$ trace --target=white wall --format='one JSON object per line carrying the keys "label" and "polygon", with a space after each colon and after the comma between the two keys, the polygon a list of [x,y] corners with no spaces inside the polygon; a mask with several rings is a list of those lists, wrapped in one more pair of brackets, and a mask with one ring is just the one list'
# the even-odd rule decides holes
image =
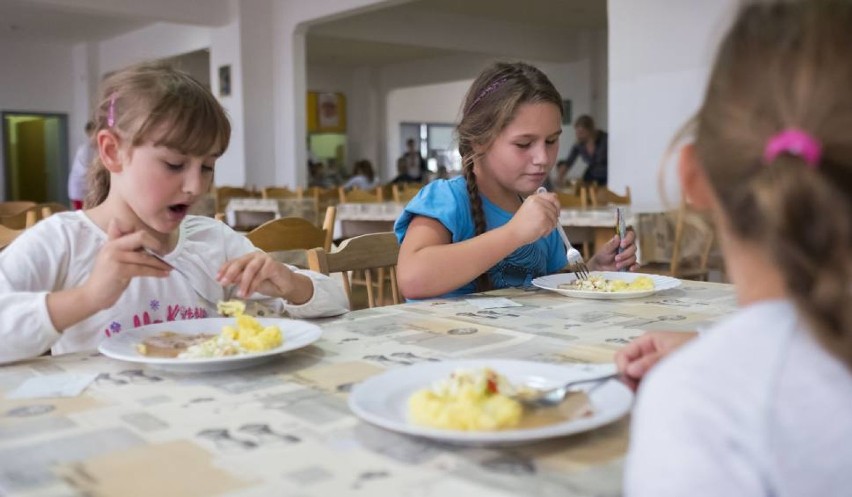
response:
{"label": "white wall", "polygon": [[[246,157],[244,136],[245,132],[244,117],[244,97],[242,71],[242,60],[240,48],[240,22],[237,18],[232,24],[211,30],[210,56],[211,90],[218,99],[228,114],[231,124],[231,138],[228,149],[224,155],[217,160],[215,175],[215,184],[220,185],[246,185]],[[222,96],[218,74],[219,67],[230,64],[231,72],[231,94],[227,96]]]}
{"label": "white wall", "polygon": [[[383,82],[400,84],[418,80],[419,75],[426,80],[430,78],[460,76],[465,79],[442,83],[390,89],[387,94],[386,125],[384,133],[386,139],[384,156],[380,168],[382,178],[392,178],[395,174],[395,160],[401,154],[399,132],[401,122],[457,123],[465,94],[480,70],[493,60],[488,58],[468,58],[467,64],[463,62],[464,57],[453,57],[446,60],[438,59],[421,64],[402,64],[383,68]],[[571,99],[573,117],[592,112],[592,88],[591,63],[588,58],[577,62],[562,64],[529,61],[545,73],[564,99]],[[560,157],[565,157],[574,141],[573,129],[568,125],[560,138]],[[605,93],[605,87],[596,90],[600,93]],[[435,71],[439,66],[444,70]]]}
{"label": "white wall", "polygon": [[211,37],[211,28],[169,23],[157,23],[148,27],[107,40],[99,44],[99,68],[102,74],[114,71],[140,61],[167,58],[210,47]]}
{"label": "white wall", "polygon": [[[73,88],[75,84],[72,47],[68,45],[3,41],[0,57],[0,67],[4,68],[0,73],[0,111],[27,111],[68,114],[69,132],[68,150],[74,150],[83,132],[77,133],[72,125],[76,122],[82,122],[78,116],[79,111],[75,106]],[[5,198],[5,172],[0,172],[0,198]],[[1,139],[0,141],[0,158],[6,156]]]}
{"label": "white wall", "polygon": [[[627,184],[631,187],[634,204],[640,208],[656,208],[662,206],[658,182],[661,160],[675,132],[694,114],[701,102],[716,46],[731,17],[736,0],[719,0],[714,2],[671,0],[609,0],[609,129],[610,133],[609,172],[610,188],[620,192]],[[667,183],[676,184],[673,170],[666,168]],[[677,197],[676,188],[669,193],[673,199]]]}

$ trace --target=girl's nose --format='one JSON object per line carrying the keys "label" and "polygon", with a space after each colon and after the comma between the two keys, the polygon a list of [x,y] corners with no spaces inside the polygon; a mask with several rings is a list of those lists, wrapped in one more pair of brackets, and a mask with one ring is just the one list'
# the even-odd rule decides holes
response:
{"label": "girl's nose", "polygon": [[198,195],[202,191],[204,179],[199,167],[196,171],[195,169],[189,171],[184,177],[183,186],[183,192],[192,195]]}
{"label": "girl's nose", "polygon": [[547,164],[548,160],[548,155],[546,145],[543,141],[542,143],[538,144],[532,148],[532,154],[533,164],[543,166]]}

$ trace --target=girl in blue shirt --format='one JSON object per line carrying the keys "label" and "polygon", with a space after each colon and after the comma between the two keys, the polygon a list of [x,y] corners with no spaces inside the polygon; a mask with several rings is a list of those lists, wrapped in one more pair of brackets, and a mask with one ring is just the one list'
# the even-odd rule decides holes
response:
{"label": "girl in blue shirt", "polygon": [[[554,193],[535,194],[556,162],[562,117],[561,97],[547,77],[539,69],[523,63],[497,63],[483,71],[473,83],[465,99],[462,117],[457,129],[464,174],[457,178],[432,182],[420,191],[396,222],[395,229],[401,244],[398,268],[399,287],[406,298],[413,299],[460,295],[495,288],[529,285],[533,278],[558,271],[567,264],[565,248],[556,230],[560,211],[559,203]],[[586,263],[593,270],[613,270],[636,267],[634,234],[630,232],[623,240],[615,237]],[[619,245],[625,250],[617,253]]]}

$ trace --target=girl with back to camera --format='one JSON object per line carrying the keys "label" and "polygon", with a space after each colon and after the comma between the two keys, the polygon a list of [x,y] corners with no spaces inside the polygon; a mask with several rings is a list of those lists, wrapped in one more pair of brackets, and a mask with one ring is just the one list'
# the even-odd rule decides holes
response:
{"label": "girl with back to camera", "polygon": [[[399,287],[406,298],[413,299],[461,295],[486,289],[529,285],[533,278],[560,270],[567,264],[566,250],[555,228],[558,222],[560,207],[555,193],[535,194],[556,162],[561,124],[561,97],[546,76],[536,68],[524,63],[497,63],[484,70],[473,83],[466,96],[457,130],[464,176],[429,183],[408,204],[394,227],[401,244],[398,268]],[[614,236],[587,264],[592,270],[613,270],[636,267],[634,235],[631,230],[623,241]],[[443,267],[440,278],[435,277],[434,267]],[[619,245],[625,250],[617,254]]]}
{"label": "girl with back to camera", "polygon": [[[338,284],[326,277],[309,271],[296,271],[271,259],[226,225],[209,218],[186,215],[190,207],[211,185],[216,159],[226,150],[231,128],[223,109],[206,88],[184,73],[160,64],[140,64],[113,74],[103,82],[93,117],[98,157],[90,170],[90,187],[86,210],[55,214],[23,233],[0,256],[0,362],[35,357],[50,349],[55,354],[94,349],[103,338],[152,322],[216,316],[215,303],[200,297],[223,299],[225,286],[236,285],[238,297],[256,293],[284,299],[284,308],[297,318],[339,314],[347,310],[346,298]],[[167,264],[145,250],[161,254]]]}
{"label": "girl with back to camera", "polygon": [[[626,496],[849,496],[849,472],[852,464],[852,279],[852,79],[852,1],[821,1],[761,3],[744,7],[719,49],[704,101],[690,128],[695,140],[681,150],[679,169],[683,191],[695,207],[711,210],[719,226],[724,256],[742,309],[659,363],[641,383],[633,417],[625,481]],[[651,334],[637,340],[617,356],[622,371],[637,381],[648,365],[675,346],[667,337]]]}

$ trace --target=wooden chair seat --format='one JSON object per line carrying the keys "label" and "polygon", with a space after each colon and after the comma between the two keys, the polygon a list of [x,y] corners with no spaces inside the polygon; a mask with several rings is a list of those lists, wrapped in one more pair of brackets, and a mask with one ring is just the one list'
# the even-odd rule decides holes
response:
{"label": "wooden chair seat", "polygon": [[[368,307],[372,308],[383,301],[383,276],[385,271],[389,271],[392,300],[394,304],[400,303],[400,296],[397,282],[396,271],[399,252],[399,247],[395,233],[390,232],[365,234],[345,240],[335,252],[329,252],[323,249],[313,249],[308,251],[308,264],[310,269],[327,275],[334,273],[341,273],[344,281],[344,287],[351,306],[353,305],[351,284],[348,273],[352,271],[364,271],[366,283]],[[378,300],[375,292],[373,287],[378,287]]]}

